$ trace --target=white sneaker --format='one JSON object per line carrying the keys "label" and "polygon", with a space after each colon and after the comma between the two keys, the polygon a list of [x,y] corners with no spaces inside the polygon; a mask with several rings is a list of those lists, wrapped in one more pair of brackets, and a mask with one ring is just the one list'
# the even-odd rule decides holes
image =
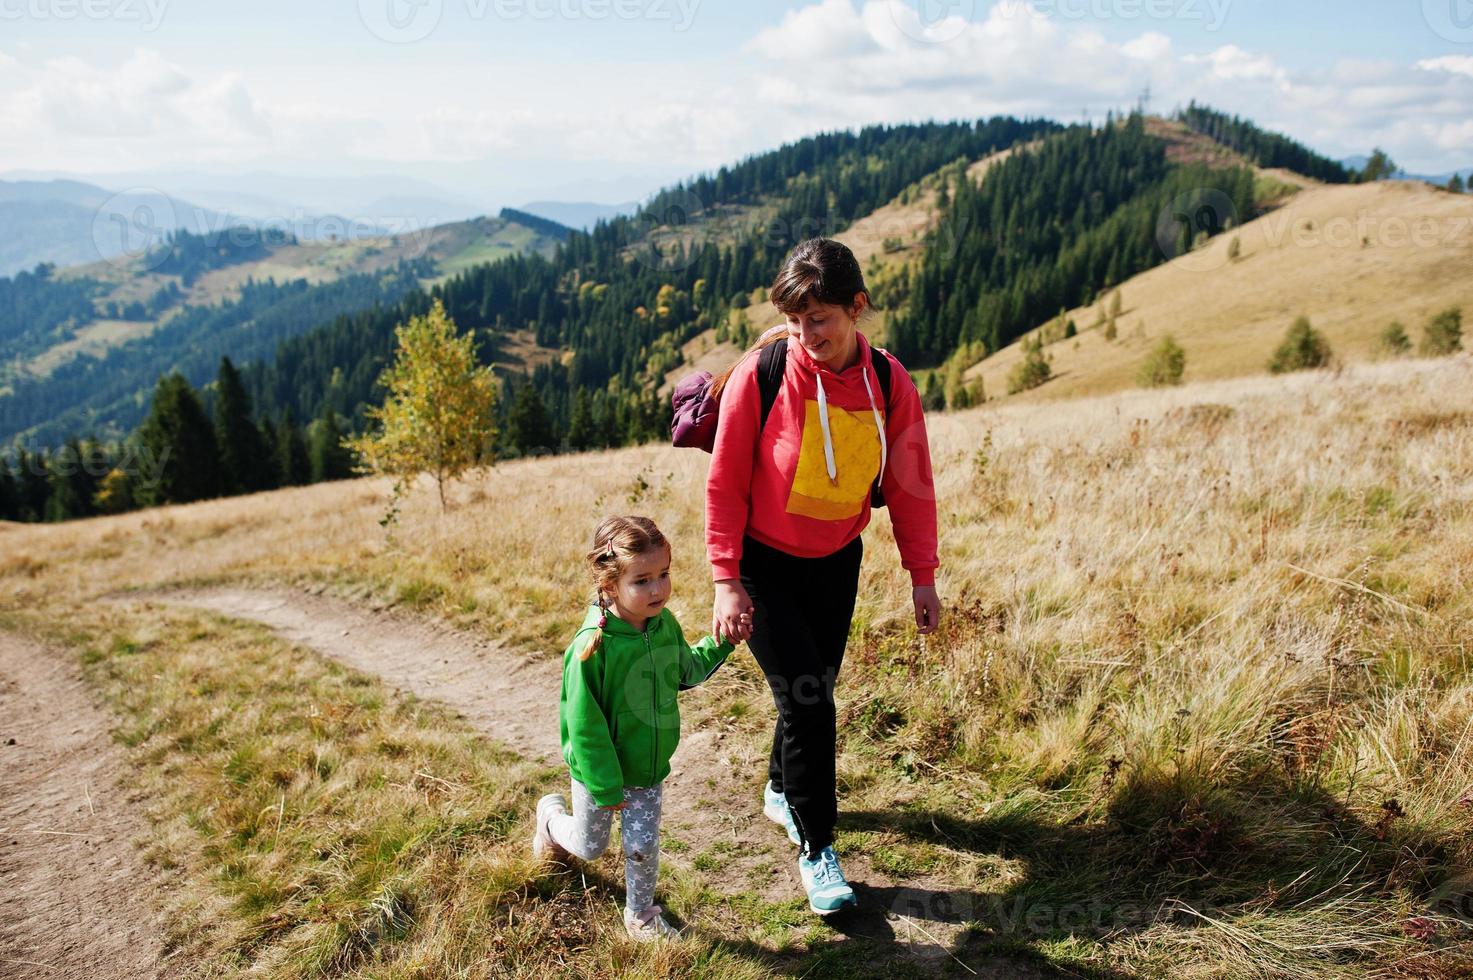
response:
{"label": "white sneaker", "polygon": [[625,928],[630,937],[639,942],[648,942],[660,940],[678,940],[681,936],[680,931],[668,923],[663,917],[661,906],[655,905],[636,915],[632,915],[627,909],[624,916]]}
{"label": "white sneaker", "polygon": [[569,853],[552,839],[548,827],[550,820],[554,815],[567,813],[566,799],[560,794],[548,794],[540,799],[536,807],[535,829],[532,847],[534,858],[541,862],[552,860],[560,861],[568,857]]}
{"label": "white sneaker", "polygon": [[795,845],[801,845],[801,837],[784,794],[775,791],[770,780],[764,787],[764,815],[784,828],[790,841]]}
{"label": "white sneaker", "polygon": [[822,849],[814,860],[810,860],[800,853],[798,860],[800,876],[809,900],[810,908],[815,914],[825,916],[857,904],[856,896],[841,870],[831,845]]}

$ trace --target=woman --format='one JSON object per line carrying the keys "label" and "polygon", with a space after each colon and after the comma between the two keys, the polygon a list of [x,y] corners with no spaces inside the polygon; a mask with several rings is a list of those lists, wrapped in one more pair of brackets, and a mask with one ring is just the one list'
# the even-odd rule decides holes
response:
{"label": "woman", "polygon": [[[933,584],[937,560],[935,494],[919,392],[898,361],[872,348],[856,326],[870,304],[859,263],[847,247],[829,239],[811,239],[792,250],[770,290],[771,303],[786,316],[786,332],[773,330],[712,386],[721,405],[706,493],[707,545],[715,586],[712,633],[747,641],[772,690],[777,714],[763,810],[800,846],[799,871],[813,911],[823,916],[856,903],[832,847],[837,811],[835,780],[836,721],[833,688],[844,654],[857,593],[863,530],[870,520],[872,489],[877,486],[890,510],[902,566],[910,573],[918,631],[930,634],[940,622],[941,605]],[[765,419],[758,374],[764,363],[775,366],[781,378]],[[786,344],[785,365],[756,352],[779,341]]]}

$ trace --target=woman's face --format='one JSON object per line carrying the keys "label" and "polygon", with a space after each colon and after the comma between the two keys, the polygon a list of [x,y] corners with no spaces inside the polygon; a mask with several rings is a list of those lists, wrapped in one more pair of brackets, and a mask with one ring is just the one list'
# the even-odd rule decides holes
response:
{"label": "woman's face", "polygon": [[837,372],[847,369],[856,361],[858,347],[855,335],[857,319],[866,305],[867,297],[862,293],[857,293],[853,306],[847,308],[841,305],[821,303],[810,296],[807,308],[801,312],[787,314],[786,319],[790,339],[800,344],[812,359]]}

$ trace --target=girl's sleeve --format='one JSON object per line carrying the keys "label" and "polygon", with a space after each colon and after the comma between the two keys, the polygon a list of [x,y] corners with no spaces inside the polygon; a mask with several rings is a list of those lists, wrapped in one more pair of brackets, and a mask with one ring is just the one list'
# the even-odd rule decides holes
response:
{"label": "girl's sleeve", "polygon": [[719,641],[714,637],[709,635],[702,638],[693,647],[684,639],[684,635],[680,632],[680,682],[683,687],[692,687],[708,679],[735,649],[735,645],[728,641]]}
{"label": "girl's sleeve", "polygon": [[608,719],[597,694],[602,688],[598,653],[581,662],[574,653],[566,661],[564,680],[568,717],[570,752],[576,756],[582,780],[599,806],[616,805],[624,800],[622,769],[613,742]]}
{"label": "girl's sleeve", "polygon": [[887,414],[885,427],[889,450],[888,465],[880,483],[890,514],[902,565],[910,574],[913,586],[934,585],[935,570],[938,566],[936,499],[928,439],[920,396],[910,376],[892,356],[891,361],[892,387],[891,406]]}
{"label": "girl's sleeve", "polygon": [[739,578],[742,541],[748,525],[752,479],[760,424],[761,404],[756,375],[759,358],[751,356],[744,358],[732,372],[722,393],[717,429],[706,487],[706,540],[713,581]]}

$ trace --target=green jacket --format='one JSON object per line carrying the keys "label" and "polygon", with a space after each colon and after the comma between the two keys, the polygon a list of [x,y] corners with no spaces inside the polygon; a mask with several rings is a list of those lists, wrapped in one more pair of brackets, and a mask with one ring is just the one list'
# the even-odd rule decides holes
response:
{"label": "green jacket", "polygon": [[578,654],[591,639],[601,612],[594,604],[565,652],[560,708],[561,747],[572,776],[587,787],[599,806],[622,803],[624,786],[650,787],[660,783],[670,772],[669,761],[679,741],[680,725],[677,694],[682,685],[693,686],[708,678],[735,648],[729,641],[720,643],[708,635],[691,647],[668,607],[650,619],[642,633],[609,611],[600,648],[587,661],[579,661]]}

